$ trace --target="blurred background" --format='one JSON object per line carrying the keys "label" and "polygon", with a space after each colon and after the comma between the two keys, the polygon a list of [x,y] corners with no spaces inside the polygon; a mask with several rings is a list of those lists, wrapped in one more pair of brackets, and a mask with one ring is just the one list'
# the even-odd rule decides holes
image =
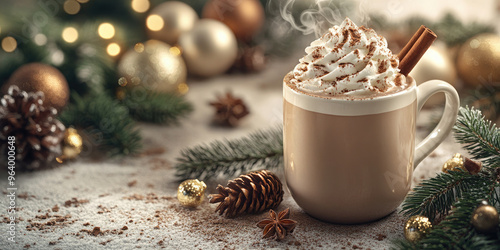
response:
{"label": "blurred background", "polygon": [[[45,96],[44,106],[52,107],[60,112],[55,116],[67,127],[80,128],[84,141],[93,140],[113,154],[126,155],[138,152],[142,145],[140,132],[136,131],[135,122],[164,125],[177,124],[187,117],[208,126],[210,132],[219,133],[218,127],[231,128],[248,119],[251,110],[263,113],[242,128],[259,128],[258,124],[279,123],[281,111],[277,100],[259,102],[267,94],[279,97],[282,77],[293,68],[303,54],[305,46],[332,26],[338,24],[347,16],[356,23],[373,28],[387,39],[390,48],[397,54],[420,25],[424,24],[437,33],[438,39],[421,60],[411,74],[419,83],[432,79],[442,79],[453,85],[460,91],[464,104],[478,106],[489,119],[496,120],[500,110],[500,96],[497,91],[500,80],[500,14],[500,0],[462,1],[403,1],[361,0],[357,1],[337,0],[191,0],[183,1],[137,0],[104,1],[90,0],[3,0],[0,9],[0,82],[2,94],[7,94],[9,87],[14,85],[31,92],[42,91]],[[433,98],[426,107],[440,106],[443,100],[443,96]],[[266,113],[262,103],[273,105],[271,117]],[[226,129],[221,135],[233,131]]]}

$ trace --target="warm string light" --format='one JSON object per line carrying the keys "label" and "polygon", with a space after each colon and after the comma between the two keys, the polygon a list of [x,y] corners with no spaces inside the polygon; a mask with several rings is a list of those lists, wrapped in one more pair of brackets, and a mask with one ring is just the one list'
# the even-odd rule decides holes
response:
{"label": "warm string light", "polygon": [[141,53],[143,52],[145,48],[143,43],[137,43],[136,45],[135,43],[134,49],[136,52]]}
{"label": "warm string light", "polygon": [[79,2],[75,0],[66,0],[63,5],[63,8],[66,13],[71,15],[75,15],[76,14],[80,11],[81,7]]}
{"label": "warm string light", "polygon": [[114,56],[112,57],[119,55],[121,51],[121,47],[116,43],[110,43],[107,47],[107,52],[110,56]]}
{"label": "warm string light", "polygon": [[134,11],[138,13],[143,13],[147,11],[150,7],[150,3],[149,0],[132,0],[131,2],[131,6]]}
{"label": "warm string light", "polygon": [[106,39],[110,39],[114,37],[115,33],[115,29],[113,25],[109,23],[103,23],[99,25],[98,29],[98,33],[101,38]]}
{"label": "warm string light", "polygon": [[67,42],[68,43],[74,43],[78,38],[78,31],[73,27],[68,27],[63,30],[62,35],[63,40]]}
{"label": "warm string light", "polygon": [[1,46],[4,51],[9,53],[14,51],[17,47],[17,42],[13,37],[9,36],[2,39]]}
{"label": "warm string light", "polygon": [[169,51],[172,55],[179,56],[181,53],[181,51],[179,47],[174,46],[170,48]]}
{"label": "warm string light", "polygon": [[43,34],[39,33],[40,34],[35,35],[33,39],[34,43],[39,46],[43,46],[46,45],[47,41],[47,37]]}
{"label": "warm string light", "polygon": [[153,31],[157,31],[161,30],[164,26],[164,22],[163,18],[158,15],[154,14],[147,17],[146,24],[149,29]]}

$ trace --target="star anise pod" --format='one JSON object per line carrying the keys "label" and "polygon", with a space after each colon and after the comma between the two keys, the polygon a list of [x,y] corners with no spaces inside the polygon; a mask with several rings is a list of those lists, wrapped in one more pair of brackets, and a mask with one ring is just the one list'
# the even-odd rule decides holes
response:
{"label": "star anise pod", "polygon": [[260,221],[257,225],[259,228],[263,228],[263,238],[275,237],[275,239],[280,240],[284,239],[287,233],[292,233],[297,223],[296,221],[289,219],[290,212],[289,208],[288,208],[276,214],[275,210],[274,212],[271,208],[269,214],[271,219],[265,219]]}
{"label": "star anise pod", "polygon": [[231,92],[227,92],[224,96],[219,96],[217,101],[210,102],[210,105],[216,108],[216,113],[214,119],[215,123],[225,126],[229,126],[233,127],[237,125],[240,119],[244,117],[249,114],[249,112],[244,102],[239,98],[234,97]]}

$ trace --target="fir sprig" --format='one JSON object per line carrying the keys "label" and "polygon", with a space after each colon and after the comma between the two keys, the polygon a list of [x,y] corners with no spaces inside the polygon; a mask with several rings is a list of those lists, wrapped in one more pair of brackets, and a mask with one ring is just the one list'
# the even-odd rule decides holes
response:
{"label": "fir sprig", "polygon": [[432,222],[438,217],[447,215],[453,204],[462,196],[463,192],[467,192],[472,183],[483,181],[480,177],[472,175],[465,171],[457,169],[448,173],[440,173],[435,177],[424,181],[414,188],[413,192],[408,195],[402,207],[403,214],[407,216],[420,215],[427,216]]}
{"label": "fir sprig", "polygon": [[131,116],[135,119],[141,121],[165,124],[174,124],[178,123],[179,119],[188,115],[193,109],[193,105],[183,97],[172,93],[162,93],[152,92],[148,93],[144,92],[139,95],[134,95],[135,91],[126,91],[125,97],[122,102],[129,110]]}
{"label": "fir sprig", "polygon": [[473,158],[479,160],[488,165],[495,166],[500,166],[500,130],[490,121],[486,120],[479,110],[467,107],[465,108],[462,107],[456,124],[454,128],[455,132],[455,138],[459,143],[464,144],[464,148],[468,150],[473,156]]}
{"label": "fir sprig", "polygon": [[252,133],[246,137],[240,139],[228,140],[218,140],[209,144],[205,144],[186,149],[181,152],[181,156],[177,160],[178,162],[175,167],[177,171],[176,175],[181,179],[194,178],[198,178],[209,179],[215,177],[219,174],[223,174],[231,176],[250,170],[257,166],[262,166],[268,169],[278,168],[282,162],[283,156],[282,127],[266,130],[262,130]]}
{"label": "fir sprig", "polygon": [[[402,206],[402,213],[406,215],[423,215],[428,217],[436,223],[430,233],[421,241],[414,243],[402,240],[395,241],[393,248],[402,249],[497,249],[500,244],[500,224],[494,233],[488,234],[477,232],[470,222],[473,213],[482,200],[486,200],[489,204],[499,209],[500,199],[500,185],[498,181],[500,177],[499,152],[499,141],[500,131],[477,110],[473,108],[466,107],[461,109],[454,129],[456,140],[463,145],[475,159],[483,161],[484,165],[482,170],[475,176],[465,171],[457,169],[448,173],[441,173],[434,177],[421,183],[408,195]],[[439,216],[439,221],[435,220]]]}
{"label": "fir sprig", "polygon": [[141,146],[141,137],[135,126],[135,123],[129,115],[127,108],[122,105],[116,100],[105,94],[96,94],[88,95],[83,98],[76,94],[73,94],[74,104],[69,105],[58,118],[67,126],[73,126],[97,133],[99,135],[90,135],[98,138],[96,146],[105,148],[110,155],[127,155],[137,153]]}

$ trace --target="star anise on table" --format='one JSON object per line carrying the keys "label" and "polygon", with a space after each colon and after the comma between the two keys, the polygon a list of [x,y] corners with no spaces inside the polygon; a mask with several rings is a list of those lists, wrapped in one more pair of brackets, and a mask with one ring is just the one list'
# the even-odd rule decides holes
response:
{"label": "star anise on table", "polygon": [[249,114],[249,111],[242,99],[233,96],[231,92],[227,92],[224,96],[218,96],[218,100],[208,103],[212,106],[215,107],[216,111],[214,121],[217,124],[224,126],[234,127],[238,125],[240,119],[244,117]]}
{"label": "star anise on table", "polygon": [[270,208],[269,212],[270,218],[262,220],[256,225],[260,228],[263,228],[263,238],[275,237],[276,240],[282,240],[288,233],[292,233],[297,223],[296,221],[289,219],[290,213],[289,207],[278,214]]}

